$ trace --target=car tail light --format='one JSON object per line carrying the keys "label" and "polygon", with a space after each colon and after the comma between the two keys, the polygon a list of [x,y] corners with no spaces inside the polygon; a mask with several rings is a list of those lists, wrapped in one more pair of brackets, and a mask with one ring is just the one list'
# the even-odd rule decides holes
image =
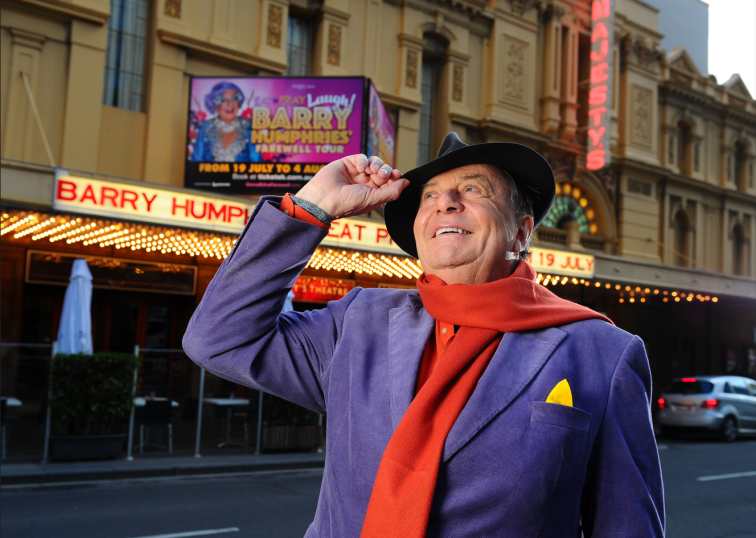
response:
{"label": "car tail light", "polygon": [[719,402],[717,399],[707,399],[701,404],[701,408],[708,409],[714,409],[718,406]]}
{"label": "car tail light", "polygon": [[658,402],[659,409],[664,409],[666,404],[666,403],[664,398],[660,398],[659,397]]}
{"label": "car tail light", "polygon": [[698,380],[695,378],[682,378],[682,382],[695,382]]}

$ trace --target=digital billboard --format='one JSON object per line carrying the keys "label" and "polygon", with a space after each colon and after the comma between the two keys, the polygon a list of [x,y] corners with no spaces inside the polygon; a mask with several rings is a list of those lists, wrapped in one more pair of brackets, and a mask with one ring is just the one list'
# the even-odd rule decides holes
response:
{"label": "digital billboard", "polygon": [[[295,189],[305,184],[318,170],[331,161],[350,155],[366,152],[368,80],[363,77],[319,77],[315,78],[265,77],[197,77],[191,79],[185,179],[185,187],[220,192],[242,194],[261,189]],[[394,148],[393,127],[376,92],[378,149]]]}
{"label": "digital billboard", "polygon": [[396,137],[395,128],[387,111],[374,85],[370,82],[368,96],[368,113],[367,144],[365,154],[369,156],[376,155],[391,166],[394,167],[395,163],[395,143]]}

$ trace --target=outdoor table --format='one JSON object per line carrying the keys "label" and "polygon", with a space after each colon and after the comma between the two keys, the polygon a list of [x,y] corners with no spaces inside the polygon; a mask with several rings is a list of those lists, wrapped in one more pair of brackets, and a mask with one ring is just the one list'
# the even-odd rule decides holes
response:
{"label": "outdoor table", "polygon": [[[143,397],[137,397],[133,400],[135,407],[143,407],[146,403],[147,399]],[[150,400],[159,401],[166,401],[168,398],[160,397],[155,397]],[[179,407],[179,403],[175,401],[172,401],[172,407]]]}
{"label": "outdoor table", "polygon": [[[134,397],[133,402],[135,407],[144,407],[146,403],[147,399],[143,397]],[[133,432],[134,423],[135,415],[132,411],[130,419],[130,433]],[[155,397],[150,400],[159,401],[165,401],[168,399],[164,397]],[[172,400],[170,405],[173,407],[179,407],[179,403]],[[129,444],[129,455],[127,459],[131,459],[131,447]],[[131,443],[131,433],[130,434],[129,443]]]}
{"label": "outdoor table", "polygon": [[245,444],[231,441],[230,436],[230,431],[232,411],[232,406],[246,406],[251,402],[247,399],[225,398],[204,398],[203,401],[209,403],[219,406],[227,406],[226,440],[218,445],[218,449],[227,446],[236,446],[245,447]]}
{"label": "outdoor table", "polygon": [[9,407],[18,407],[22,405],[21,401],[15,398],[11,397],[2,397],[1,399],[5,401],[6,401],[6,405]]}

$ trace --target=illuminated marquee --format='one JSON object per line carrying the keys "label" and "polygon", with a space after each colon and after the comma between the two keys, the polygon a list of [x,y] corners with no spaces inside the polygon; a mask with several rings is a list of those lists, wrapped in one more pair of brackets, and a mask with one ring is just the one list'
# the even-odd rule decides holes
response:
{"label": "illuminated marquee", "polygon": [[115,218],[120,218],[160,224],[164,224],[236,234],[242,231],[254,208],[255,204],[220,198],[130,184],[113,182],[71,175],[66,170],[57,170],[53,198],[53,210]]}
{"label": "illuminated marquee", "polygon": [[614,14],[614,0],[593,0],[592,7],[591,63],[588,120],[588,133],[586,167],[590,170],[599,170],[610,164],[611,154],[610,150],[611,94],[612,89]]}
{"label": "illuminated marquee", "polygon": [[578,253],[533,247],[531,250],[531,256],[529,262],[535,270],[541,273],[587,278],[593,278],[595,273],[595,257],[591,255]]}
{"label": "illuminated marquee", "polygon": [[341,299],[350,291],[355,288],[355,281],[348,280],[299,276],[292,289],[295,295],[294,301],[315,302],[324,303],[329,301]]}

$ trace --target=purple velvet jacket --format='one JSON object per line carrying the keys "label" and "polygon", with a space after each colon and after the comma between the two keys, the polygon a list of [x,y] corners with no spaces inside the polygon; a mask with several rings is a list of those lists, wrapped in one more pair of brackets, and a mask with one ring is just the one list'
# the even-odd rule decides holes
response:
{"label": "purple velvet jacket", "polygon": [[[642,340],[600,320],[589,320],[541,330],[506,334],[479,383],[446,439],[427,532],[428,537],[580,537],[580,524],[586,537],[663,537],[665,520],[661,470],[650,415],[651,377]],[[280,313],[288,292],[327,231],[287,216],[277,209],[279,198],[262,198],[234,249],[221,266],[191,320],[183,342],[187,354],[203,368],[225,378],[281,397],[328,416],[326,464],[316,516],[305,537],[358,538],[383,451],[411,402],[419,363],[434,324],[415,290],[358,289],[319,311]],[[544,402],[554,386],[565,378],[572,388],[573,408]]]}

